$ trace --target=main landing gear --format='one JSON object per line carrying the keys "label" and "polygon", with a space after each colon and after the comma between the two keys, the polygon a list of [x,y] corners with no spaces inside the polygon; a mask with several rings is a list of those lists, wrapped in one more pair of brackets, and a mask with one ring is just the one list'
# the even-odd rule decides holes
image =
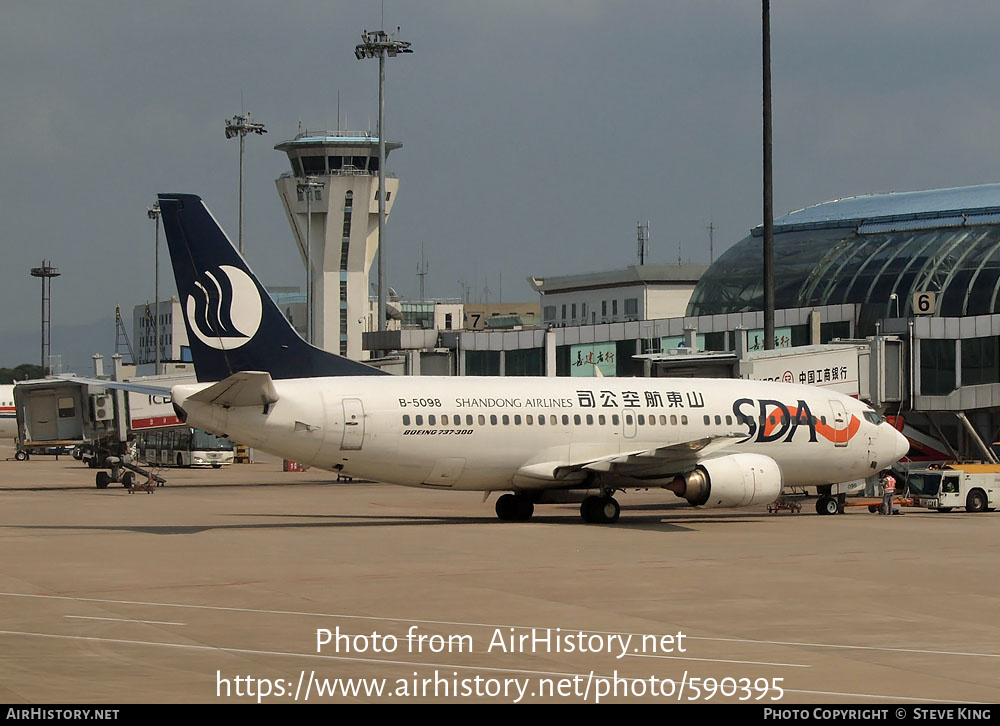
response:
{"label": "main landing gear", "polygon": [[614,523],[619,519],[620,513],[620,507],[617,501],[609,493],[599,496],[589,496],[584,499],[581,505],[580,512],[583,519],[586,523]]}
{"label": "main landing gear", "polygon": [[[613,496],[611,490],[599,496],[592,495],[586,497],[581,504],[580,513],[585,523],[608,524],[617,522],[620,515],[620,506]],[[531,494],[517,493],[509,493],[501,496],[497,499],[495,508],[498,518],[502,521],[529,521],[534,513],[534,502]]]}
{"label": "main landing gear", "polygon": [[498,498],[495,507],[496,513],[499,519],[503,521],[527,521],[532,517],[534,509],[534,504],[527,496],[514,494],[505,494]]}

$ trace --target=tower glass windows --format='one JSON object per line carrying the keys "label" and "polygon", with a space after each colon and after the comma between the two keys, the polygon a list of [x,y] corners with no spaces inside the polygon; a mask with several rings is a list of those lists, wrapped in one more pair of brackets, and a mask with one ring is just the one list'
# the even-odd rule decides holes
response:
{"label": "tower glass windows", "polygon": [[325,156],[308,156],[301,158],[302,166],[305,175],[323,175],[326,173]]}
{"label": "tower glass windows", "polygon": [[342,246],[340,269],[347,270],[352,212],[353,208],[353,191],[348,191],[345,195]]}

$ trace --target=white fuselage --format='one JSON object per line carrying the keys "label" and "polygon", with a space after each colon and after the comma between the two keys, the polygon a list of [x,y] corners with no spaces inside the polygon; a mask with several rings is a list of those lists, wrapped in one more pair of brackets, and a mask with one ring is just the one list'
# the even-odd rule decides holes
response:
{"label": "white fuselage", "polygon": [[[522,474],[532,465],[571,464],[693,441],[739,434],[709,456],[743,453],[763,454],[778,463],[784,485],[821,485],[865,477],[897,461],[907,449],[906,439],[885,423],[879,423],[868,405],[841,394],[801,385],[728,379],[449,377],[360,376],[273,381],[279,400],[270,406],[224,406],[186,399],[209,384],[175,386],[171,397],[187,412],[187,423],[284,458],[362,478],[404,485],[484,491],[555,488],[572,485]],[[622,486],[644,486],[639,480]]]}

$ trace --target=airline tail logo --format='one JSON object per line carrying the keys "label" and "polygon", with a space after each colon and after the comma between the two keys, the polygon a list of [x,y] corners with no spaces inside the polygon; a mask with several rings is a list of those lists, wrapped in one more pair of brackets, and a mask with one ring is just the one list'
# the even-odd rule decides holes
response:
{"label": "airline tail logo", "polygon": [[222,265],[214,271],[207,270],[195,282],[196,291],[185,299],[185,313],[191,329],[196,337],[205,345],[217,350],[232,350],[243,346],[253,338],[260,326],[262,315],[262,303],[256,284],[243,270],[229,265]]}

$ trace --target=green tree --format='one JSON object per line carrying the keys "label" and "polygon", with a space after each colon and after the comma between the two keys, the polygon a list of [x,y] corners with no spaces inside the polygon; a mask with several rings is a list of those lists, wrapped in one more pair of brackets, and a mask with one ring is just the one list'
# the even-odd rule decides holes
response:
{"label": "green tree", "polygon": [[9,384],[19,380],[43,378],[45,374],[44,369],[40,366],[32,364],[23,363],[13,368],[0,368],[0,383],[5,384]]}

